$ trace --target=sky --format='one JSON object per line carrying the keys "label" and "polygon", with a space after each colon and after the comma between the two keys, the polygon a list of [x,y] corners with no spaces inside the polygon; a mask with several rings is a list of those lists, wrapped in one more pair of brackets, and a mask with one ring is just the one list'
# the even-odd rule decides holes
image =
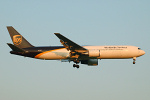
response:
{"label": "sky", "polygon": [[[0,64],[0,100],[150,100],[150,51],[150,1],[148,0],[0,0],[0,33],[1,37],[0,42],[1,57]],[[133,60],[131,59],[105,59],[99,60],[99,66],[92,66],[80,65],[80,69],[73,68],[71,63],[62,63],[61,61],[41,60],[12,55],[9,53],[11,50],[6,43],[12,43],[8,32],[5,26],[12,26],[19,32],[34,46],[48,46],[61,45],[58,38],[53,33],[57,32],[62,34],[80,45],[133,45],[142,48],[146,53],[145,55],[138,58],[135,65],[132,64]]]}

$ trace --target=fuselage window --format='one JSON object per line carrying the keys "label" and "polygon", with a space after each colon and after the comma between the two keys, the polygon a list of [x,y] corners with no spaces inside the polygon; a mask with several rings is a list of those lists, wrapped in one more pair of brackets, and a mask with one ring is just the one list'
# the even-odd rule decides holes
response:
{"label": "fuselage window", "polygon": [[141,48],[138,48],[138,50],[141,50]]}

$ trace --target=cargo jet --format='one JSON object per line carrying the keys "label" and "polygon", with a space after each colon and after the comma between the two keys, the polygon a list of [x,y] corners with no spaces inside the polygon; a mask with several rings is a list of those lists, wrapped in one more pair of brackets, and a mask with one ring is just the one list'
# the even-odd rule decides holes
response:
{"label": "cargo jet", "polygon": [[145,54],[145,52],[138,47],[134,46],[123,45],[119,46],[81,46],[67,38],[59,33],[54,33],[60,40],[60,41],[63,46],[52,46],[40,47],[36,47],[32,45],[21,35],[11,26],[8,26],[7,28],[11,38],[14,44],[8,43],[7,42],[8,46],[13,50],[9,52],[12,54],[19,55],[21,56],[34,58],[38,59],[49,60],[60,60],[63,62],[70,62],[72,61],[76,64],[73,64],[73,67],[79,68],[79,63],[88,65],[89,66],[94,66],[98,65],[98,59],[129,59],[129,58],[133,59],[133,64],[135,64],[136,58],[141,56]]}

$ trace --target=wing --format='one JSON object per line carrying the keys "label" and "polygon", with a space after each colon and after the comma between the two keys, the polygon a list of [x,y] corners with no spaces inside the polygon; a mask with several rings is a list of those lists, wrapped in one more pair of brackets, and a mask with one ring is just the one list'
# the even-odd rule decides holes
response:
{"label": "wing", "polygon": [[63,44],[61,45],[65,45],[64,46],[67,50],[74,51],[85,51],[83,52],[87,51],[88,51],[88,50],[81,46],[70,40],[59,33],[53,33],[61,40],[59,41]]}
{"label": "wing", "polygon": [[71,57],[73,57],[77,58],[82,55],[84,55],[89,51],[87,49],[79,45],[65,37],[59,33],[54,33],[60,40],[61,44],[69,51],[70,50]]}

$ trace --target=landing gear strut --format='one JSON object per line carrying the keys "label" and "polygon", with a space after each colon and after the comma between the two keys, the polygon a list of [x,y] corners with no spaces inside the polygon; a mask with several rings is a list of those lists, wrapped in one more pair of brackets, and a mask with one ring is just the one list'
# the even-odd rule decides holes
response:
{"label": "landing gear strut", "polygon": [[133,57],[133,64],[135,64],[136,58],[137,57]]}

